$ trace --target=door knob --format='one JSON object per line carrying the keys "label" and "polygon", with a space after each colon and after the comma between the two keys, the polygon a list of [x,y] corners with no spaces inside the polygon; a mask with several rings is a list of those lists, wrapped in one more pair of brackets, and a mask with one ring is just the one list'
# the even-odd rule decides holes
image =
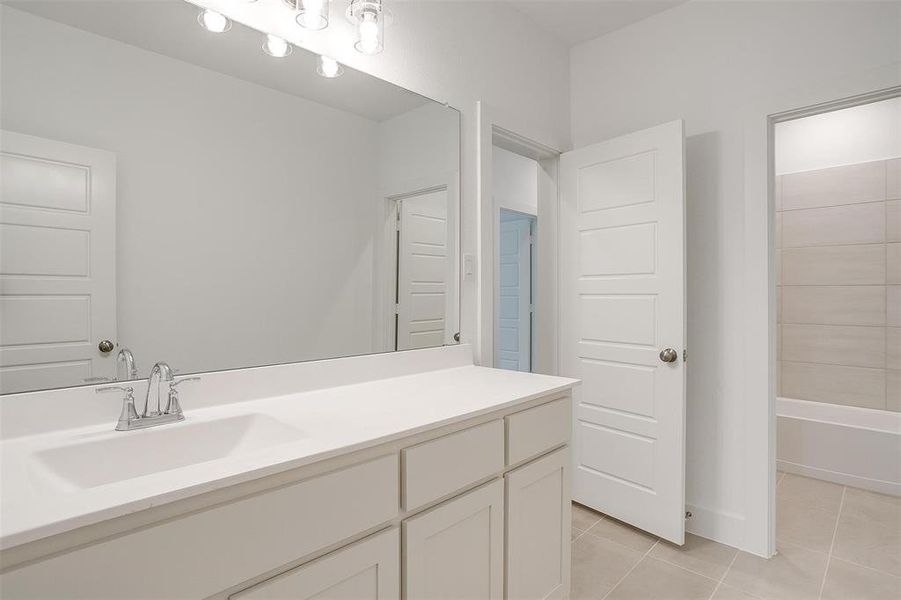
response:
{"label": "door knob", "polygon": [[101,353],[108,353],[113,350],[115,346],[113,342],[109,340],[103,340],[98,344],[98,348]]}
{"label": "door knob", "polygon": [[671,363],[676,361],[678,356],[677,351],[671,348],[666,348],[660,352],[659,356],[661,361],[667,363]]}

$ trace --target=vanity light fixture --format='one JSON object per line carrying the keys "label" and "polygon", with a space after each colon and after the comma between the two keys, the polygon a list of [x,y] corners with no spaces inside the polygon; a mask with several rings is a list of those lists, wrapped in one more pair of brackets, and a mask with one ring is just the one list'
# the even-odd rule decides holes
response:
{"label": "vanity light fixture", "polygon": [[336,78],[341,76],[344,72],[343,66],[335,60],[327,56],[319,55],[317,63],[317,73],[322,76],[328,78]]}
{"label": "vanity light fixture", "polygon": [[357,39],[354,46],[357,51],[367,55],[379,54],[383,49],[383,37],[385,18],[381,0],[352,0],[346,14],[347,18],[357,27]]}
{"label": "vanity light fixture", "polygon": [[277,58],[285,58],[293,52],[293,46],[282,38],[267,33],[263,46],[263,51],[270,56]]}
{"label": "vanity light fixture", "polygon": [[231,27],[231,21],[226,17],[220,13],[209,9],[202,9],[198,15],[197,19],[199,24],[208,31],[215,33],[222,33],[228,31]]}

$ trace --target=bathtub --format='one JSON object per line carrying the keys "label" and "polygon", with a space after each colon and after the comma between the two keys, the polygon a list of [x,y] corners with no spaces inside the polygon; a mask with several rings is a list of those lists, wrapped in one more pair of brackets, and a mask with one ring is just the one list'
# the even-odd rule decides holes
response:
{"label": "bathtub", "polygon": [[786,398],[776,398],[777,424],[777,467],[782,471],[816,478],[901,497],[901,413],[829,404]]}

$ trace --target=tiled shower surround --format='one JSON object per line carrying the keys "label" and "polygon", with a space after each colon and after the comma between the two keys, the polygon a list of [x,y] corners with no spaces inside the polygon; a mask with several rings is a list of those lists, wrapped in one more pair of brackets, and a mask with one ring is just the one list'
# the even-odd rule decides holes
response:
{"label": "tiled shower surround", "polygon": [[901,412],[901,158],[780,175],[776,180],[776,253],[779,342],[779,395],[783,397]]}

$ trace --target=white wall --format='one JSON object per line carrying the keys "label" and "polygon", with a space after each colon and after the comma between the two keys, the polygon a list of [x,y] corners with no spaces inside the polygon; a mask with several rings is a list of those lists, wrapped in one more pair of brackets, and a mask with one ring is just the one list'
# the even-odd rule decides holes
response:
{"label": "white wall", "polygon": [[390,190],[423,180],[443,178],[459,170],[460,155],[459,138],[459,113],[453,109],[431,102],[378,124],[378,143],[379,183],[382,190]]}
{"label": "white wall", "polygon": [[538,164],[536,160],[524,157],[496,146],[492,150],[492,178],[493,196],[496,209],[504,208],[531,215],[538,215]]}
{"label": "white wall", "polygon": [[901,97],[885,100],[788,121],[778,122],[775,127],[775,174],[779,175],[894,158],[901,156]]}
{"label": "white wall", "polygon": [[[320,34],[304,35],[286,15],[280,0],[246,3],[229,0],[190,0],[195,4],[213,7],[254,28],[278,34],[310,50],[329,55],[346,64],[426,96],[444,101],[462,111],[462,253],[478,257],[479,209],[477,189],[477,101],[489,106],[496,124],[553,148],[566,149],[570,146],[569,50],[550,34],[536,28],[524,15],[500,2],[435,1],[391,2],[394,24],[386,29],[385,51],[377,56],[364,56],[352,50],[353,30],[343,17],[344,2],[332,2],[330,27]],[[463,341],[473,342],[478,358],[479,338],[477,319],[478,311],[493,310],[490,302],[481,305],[478,274],[463,279],[461,325]]]}
{"label": "white wall", "polygon": [[376,216],[378,127],[376,122],[4,7],[2,11],[2,128],[112,151],[118,159],[118,339],[134,351],[143,373],[158,359],[189,372],[367,352],[371,350],[372,310],[372,245]]}
{"label": "white wall", "polygon": [[687,450],[687,501],[693,513],[688,528],[763,555],[772,551],[768,517],[770,475],[763,461],[773,451],[766,417],[774,388],[767,380],[774,361],[773,291],[767,282],[773,271],[767,222],[766,115],[899,84],[900,4],[855,2],[692,2],[688,3],[574,48],[571,54],[572,138],[577,147],[678,118],[685,118],[687,138],[688,377]]}

